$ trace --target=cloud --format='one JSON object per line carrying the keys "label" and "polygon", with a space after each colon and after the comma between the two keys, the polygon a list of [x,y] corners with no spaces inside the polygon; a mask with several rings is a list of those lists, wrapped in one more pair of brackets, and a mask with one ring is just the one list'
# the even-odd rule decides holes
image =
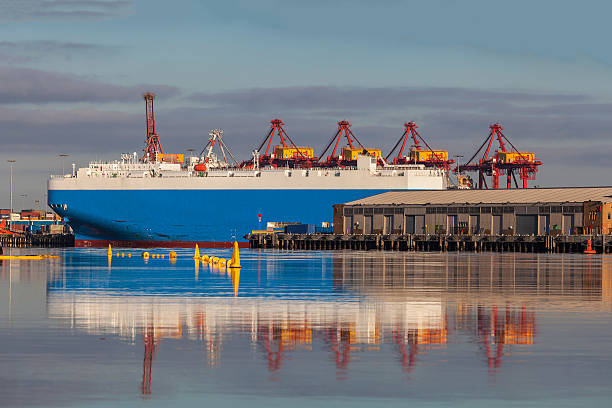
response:
{"label": "cloud", "polygon": [[92,58],[93,57],[106,57],[122,48],[118,46],[110,46],[106,45],[74,42],[67,42],[48,40],[41,40],[37,41],[22,41],[18,42],[8,41],[0,41],[0,55],[4,55],[3,62],[14,64],[37,62],[43,59],[47,60],[60,58],[61,59],[69,60],[76,56]]}
{"label": "cloud", "polygon": [[81,152],[93,155],[121,150],[128,147],[126,141],[144,140],[144,121],[141,115],[116,111],[103,111],[95,109],[38,109],[4,108],[0,107],[0,127],[4,130],[0,135],[0,144],[5,152],[49,153],[53,155],[59,152],[64,152],[72,154]]}
{"label": "cloud", "polygon": [[463,110],[476,109],[489,111],[514,108],[515,104],[574,103],[589,100],[586,95],[556,94],[469,89],[463,88],[444,88],[428,87],[424,88],[406,87],[364,88],[313,86],[311,87],[259,88],[215,93],[195,93],[187,97],[190,101],[203,103],[208,105],[253,111],[278,110],[338,110],[350,112],[355,110],[364,111],[382,110],[391,108],[428,107],[439,109],[459,109]]}
{"label": "cloud", "polygon": [[0,18],[0,22],[7,22],[37,20],[94,19],[105,18],[109,18],[121,16],[128,12],[133,5],[133,0],[19,0],[6,2],[1,6],[2,10]]}
{"label": "cloud", "polygon": [[114,85],[76,75],[51,72],[25,68],[0,67],[0,105],[27,103],[40,104],[53,103],[130,101],[136,100],[142,92],[150,90],[168,97],[176,96],[180,92],[177,87],[165,85],[154,85],[146,84],[131,86]]}
{"label": "cloud", "polygon": [[213,93],[197,93],[187,96],[188,100],[200,103],[210,109],[228,112],[299,116],[303,117],[347,119],[357,126],[361,120],[368,126],[375,126],[381,129],[393,127],[401,131],[403,122],[409,120],[419,120],[425,134],[434,134],[450,140],[471,140],[458,136],[479,135],[486,136],[489,123],[500,122],[519,138],[528,139],[571,139],[580,134],[588,139],[599,140],[608,137],[608,130],[612,123],[612,104],[598,101],[585,94],[561,94],[456,88],[412,87],[377,88],[323,87],[314,87],[262,88]]}

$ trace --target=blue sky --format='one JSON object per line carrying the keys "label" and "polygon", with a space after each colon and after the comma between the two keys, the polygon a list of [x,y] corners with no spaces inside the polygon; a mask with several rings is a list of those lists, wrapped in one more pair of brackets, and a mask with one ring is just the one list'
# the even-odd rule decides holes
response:
{"label": "blue sky", "polygon": [[44,183],[49,172],[58,172],[60,152],[71,155],[67,162],[85,166],[90,158],[113,159],[123,151],[141,151],[144,131],[142,92],[150,90],[158,94],[158,127],[164,150],[181,152],[203,146],[208,129],[223,127],[227,143],[243,158],[267,133],[270,118],[281,117],[289,134],[300,144],[311,144],[318,151],[335,131],[337,120],[349,119],[358,138],[366,143],[389,150],[401,134],[404,121],[415,120],[431,145],[470,157],[486,135],[490,122],[501,122],[507,135],[521,150],[532,150],[544,162],[536,185],[582,185],[607,184],[608,158],[612,156],[612,108],[611,55],[607,25],[612,5],[603,1],[377,1],[250,1],[6,0],[0,2],[0,151],[3,191],[8,188],[8,158],[15,158],[15,194],[28,194],[27,201],[44,200]]}

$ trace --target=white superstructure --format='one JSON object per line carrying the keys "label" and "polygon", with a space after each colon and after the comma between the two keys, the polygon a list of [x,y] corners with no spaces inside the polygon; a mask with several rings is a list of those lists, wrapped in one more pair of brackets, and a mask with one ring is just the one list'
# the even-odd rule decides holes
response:
{"label": "white superstructure", "polygon": [[110,162],[91,162],[88,167],[78,169],[72,174],[50,177],[49,190],[71,190],[88,189],[103,190],[126,189],[309,189],[317,190],[370,189],[402,190],[407,189],[446,189],[448,185],[448,173],[442,169],[426,168],[421,165],[399,165],[377,166],[375,158],[368,156],[359,156],[356,167],[336,168],[262,168],[244,169],[231,167],[227,168],[209,169],[204,172],[195,171],[193,161],[185,167],[175,163],[140,163],[129,155],[124,155],[122,161]]}

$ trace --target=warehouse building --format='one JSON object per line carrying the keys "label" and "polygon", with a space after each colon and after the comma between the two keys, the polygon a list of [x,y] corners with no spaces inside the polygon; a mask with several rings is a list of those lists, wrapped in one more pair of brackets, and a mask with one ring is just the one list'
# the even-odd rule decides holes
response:
{"label": "warehouse building", "polygon": [[606,234],[612,234],[612,187],[582,187],[578,188],[551,188],[487,190],[396,191],[384,193],[344,204],[335,206],[334,232],[346,234],[456,234],[513,235]]}

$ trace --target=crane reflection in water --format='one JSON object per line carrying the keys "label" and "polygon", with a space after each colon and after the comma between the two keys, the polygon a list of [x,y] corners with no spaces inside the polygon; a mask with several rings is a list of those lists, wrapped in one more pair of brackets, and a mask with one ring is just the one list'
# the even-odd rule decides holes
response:
{"label": "crane reflection in water", "polygon": [[[611,263],[573,256],[555,258],[524,254],[432,255],[402,254],[381,258],[369,253],[334,253],[313,266],[313,254],[308,254],[293,263],[289,256],[263,252],[245,256],[241,274],[209,265],[186,266],[179,261],[170,274],[163,274],[162,282],[152,283],[141,279],[125,265],[112,265],[113,280],[98,270],[60,276],[48,283],[48,317],[55,319],[72,319],[78,329],[94,335],[109,333],[137,343],[141,339],[144,353],[141,388],[142,395],[151,395],[155,357],[162,339],[185,339],[203,344],[208,364],[213,370],[223,359],[224,343],[243,335],[249,338],[255,354],[260,356],[271,380],[284,369],[285,361],[298,351],[310,353],[309,362],[318,361],[323,370],[331,360],[338,381],[347,379],[355,361],[371,354],[382,360],[395,359],[398,368],[409,375],[418,375],[419,362],[425,355],[447,350],[445,359],[452,358],[452,348],[461,343],[472,344],[473,352],[492,376],[502,369],[505,360],[512,357],[513,349],[528,350],[538,339],[537,310],[554,307],[609,308],[611,303]],[[6,267],[3,263],[1,277],[5,279]],[[132,281],[125,282],[129,270]],[[118,281],[123,289],[113,287]]]}

